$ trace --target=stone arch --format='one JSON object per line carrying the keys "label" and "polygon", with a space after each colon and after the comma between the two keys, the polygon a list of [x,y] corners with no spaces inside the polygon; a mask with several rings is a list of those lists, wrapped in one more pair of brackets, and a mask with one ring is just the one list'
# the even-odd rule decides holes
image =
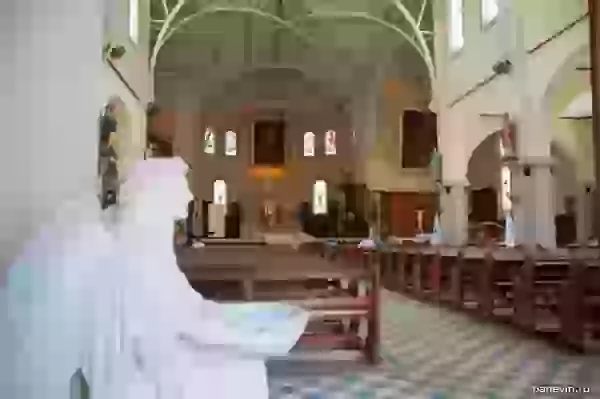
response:
{"label": "stone arch", "polygon": [[528,70],[535,72],[535,79],[532,79],[533,84],[531,88],[531,101],[537,107],[536,111],[541,119],[542,125],[539,129],[546,129],[552,133],[548,138],[548,146],[554,140],[560,139],[556,134],[564,134],[566,129],[558,127],[556,122],[559,115],[555,105],[557,97],[564,95],[565,87],[571,84],[578,73],[581,78],[586,79],[586,72],[576,72],[577,67],[586,66],[589,61],[589,40],[588,19],[584,18],[561,38],[556,41],[549,50],[541,49],[539,55],[533,53]]}
{"label": "stone arch", "polygon": [[476,147],[471,154],[467,166],[467,180],[469,184],[470,195],[470,218],[477,222],[490,221],[496,221],[499,215],[501,206],[500,197],[502,190],[501,172],[502,164],[499,148],[499,132],[496,131],[487,135]]}
{"label": "stone arch", "polygon": [[[594,179],[593,159],[592,132],[591,120],[566,120],[561,117],[571,103],[578,97],[591,89],[588,71],[577,70],[578,67],[588,67],[590,50],[587,35],[581,35],[576,42],[574,38],[571,43],[575,44],[569,51],[562,52],[562,57],[550,74],[540,100],[552,131],[551,154],[555,163],[554,172],[556,213],[560,214],[565,211],[565,203],[579,196],[585,186],[589,186]],[[585,27],[587,32],[587,24],[580,24]]]}
{"label": "stone arch", "polygon": [[[540,101],[547,110],[552,99],[561,88],[568,80],[577,67],[582,66],[581,63],[589,59],[589,41],[587,37],[587,24],[581,24],[585,30],[585,34],[576,35],[574,39],[563,45],[568,47],[555,50],[553,56],[549,55],[539,62],[536,58],[530,70],[536,71],[536,80],[537,84],[534,92],[533,101]],[[535,64],[544,60],[544,66],[541,70],[541,76],[538,76],[535,68]]]}

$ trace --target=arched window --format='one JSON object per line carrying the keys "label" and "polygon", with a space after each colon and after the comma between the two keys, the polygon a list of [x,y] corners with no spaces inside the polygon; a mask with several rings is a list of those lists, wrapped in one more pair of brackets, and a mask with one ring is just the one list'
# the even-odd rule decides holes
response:
{"label": "arched window", "polygon": [[481,0],[481,14],[482,26],[486,26],[495,20],[499,13],[499,0]]}
{"label": "arched window", "polygon": [[139,37],[139,0],[129,0],[129,35],[133,42],[137,44]]}
{"label": "arched window", "polygon": [[227,185],[224,180],[215,180],[213,184],[213,203],[219,205],[227,205]]}
{"label": "arched window", "polygon": [[311,157],[315,155],[315,134],[312,132],[307,132],[304,134],[303,149],[303,155],[306,157]]}
{"label": "arched window", "polygon": [[448,5],[449,23],[450,27],[448,36],[449,42],[450,50],[454,52],[459,51],[464,45],[464,22],[463,17],[464,13],[463,6],[464,0],[449,0]]}
{"label": "arched window", "polygon": [[325,134],[325,155],[336,155],[337,150],[336,149],[336,132],[332,130],[328,130]]}
{"label": "arched window", "polygon": [[211,128],[207,128],[205,131],[204,136],[204,152],[207,154],[215,154],[215,137],[214,133]]}
{"label": "arched window", "polygon": [[317,180],[313,186],[313,214],[327,214],[328,210],[327,187],[327,183],[322,180]]}
{"label": "arched window", "polygon": [[225,135],[225,155],[228,156],[236,156],[237,154],[237,136],[235,132],[231,131],[227,131]]}

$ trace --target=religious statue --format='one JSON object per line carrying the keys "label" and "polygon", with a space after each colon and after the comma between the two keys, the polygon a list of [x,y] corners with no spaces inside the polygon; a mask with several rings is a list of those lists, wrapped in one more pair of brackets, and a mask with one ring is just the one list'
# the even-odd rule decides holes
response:
{"label": "religious statue", "polygon": [[112,286],[119,303],[120,317],[113,320],[121,344],[115,358],[119,367],[113,367],[114,380],[120,380],[124,383],[98,393],[99,397],[142,399],[215,397],[224,399],[269,398],[264,361],[269,355],[281,355],[289,351],[303,332],[308,320],[308,313],[298,308],[280,304],[257,304],[227,305],[206,300],[192,288],[178,266],[172,243],[174,221],[185,217],[188,202],[192,199],[185,176],[188,167],[180,158],[170,159],[154,159],[137,164],[123,188],[123,206],[121,218],[116,234],[115,275]]}
{"label": "religious statue", "polygon": [[[63,209],[54,223],[44,229],[10,270],[7,289],[0,292],[1,306],[9,311],[0,326],[0,397],[15,399],[64,399],[69,397],[71,376],[80,374],[88,383],[91,398],[132,399],[189,399],[203,397],[226,399],[268,399],[268,391],[265,358],[287,353],[301,335],[308,321],[308,312],[299,308],[277,303],[251,304],[221,304],[207,300],[191,288],[185,276],[179,269],[173,247],[174,222],[186,216],[188,204],[192,199],[186,178],[187,166],[180,158],[144,160],[135,165],[121,189],[122,197],[117,217],[103,220],[93,190],[85,197]],[[117,222],[106,226],[111,219]]]}
{"label": "religious statue", "polygon": [[94,345],[94,312],[96,287],[105,288],[103,272],[112,258],[112,239],[105,225],[93,182],[82,193],[59,206],[51,220],[41,227],[37,234],[25,247],[22,253],[9,268],[5,286],[0,291],[0,397],[15,399],[64,399],[70,397],[72,376],[85,367],[86,352]]}
{"label": "religious statue", "polygon": [[507,112],[503,116],[503,127],[501,131],[500,141],[501,155],[502,159],[506,161],[515,159],[517,157],[516,138],[516,125]]}
{"label": "religious statue", "polygon": [[274,201],[270,199],[268,199],[263,202],[263,216],[266,226],[266,227],[271,228],[275,226],[276,222],[276,205]]}

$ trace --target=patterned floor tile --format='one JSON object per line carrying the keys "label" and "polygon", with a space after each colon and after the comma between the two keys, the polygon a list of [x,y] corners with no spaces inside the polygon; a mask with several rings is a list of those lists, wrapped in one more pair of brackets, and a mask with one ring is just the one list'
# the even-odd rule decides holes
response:
{"label": "patterned floor tile", "polygon": [[[382,346],[383,364],[375,369],[364,365],[348,364],[332,366],[309,364],[269,367],[271,399],[522,399],[543,397],[532,393],[532,386],[544,384],[558,384],[600,388],[600,357],[579,356],[562,352],[540,341],[524,337],[507,327],[478,323],[466,315],[413,301],[397,294],[386,291],[383,293]],[[598,391],[590,397],[600,397]]]}

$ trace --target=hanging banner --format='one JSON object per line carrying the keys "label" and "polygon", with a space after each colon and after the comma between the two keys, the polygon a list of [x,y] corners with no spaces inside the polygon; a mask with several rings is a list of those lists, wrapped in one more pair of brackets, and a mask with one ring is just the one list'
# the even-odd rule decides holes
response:
{"label": "hanging banner", "polygon": [[330,130],[326,132],[325,137],[325,155],[336,155],[336,132],[332,130]]}
{"label": "hanging banner", "polygon": [[207,128],[204,135],[204,152],[207,154],[215,154],[215,136],[213,132],[210,128]]}
{"label": "hanging banner", "polygon": [[503,160],[511,160],[517,158],[516,137],[516,124],[511,119],[509,114],[505,113],[503,117],[503,127],[501,133],[500,148],[501,156]]}

